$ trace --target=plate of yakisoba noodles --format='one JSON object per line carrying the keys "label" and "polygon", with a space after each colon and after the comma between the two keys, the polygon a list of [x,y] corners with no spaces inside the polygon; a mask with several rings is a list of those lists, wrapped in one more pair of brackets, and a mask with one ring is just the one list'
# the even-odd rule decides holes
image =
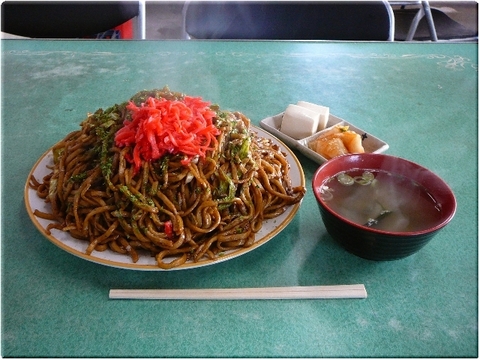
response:
{"label": "plate of yakisoba noodles", "polygon": [[126,102],[95,111],[80,123],[80,129],[69,134],[40,157],[29,174],[25,189],[26,208],[34,225],[53,243],[69,253],[93,262],[120,268],[142,270],[172,270],[194,268],[213,264],[240,256],[269,241],[289,224],[298,210],[306,191],[303,169],[295,155],[280,141],[268,133],[250,124],[250,120],[243,114],[224,110],[201,99],[164,89],[139,92]]}

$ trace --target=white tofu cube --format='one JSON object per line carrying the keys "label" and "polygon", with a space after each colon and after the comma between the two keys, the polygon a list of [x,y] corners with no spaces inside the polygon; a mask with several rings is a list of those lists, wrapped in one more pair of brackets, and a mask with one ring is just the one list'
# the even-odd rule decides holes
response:
{"label": "white tofu cube", "polygon": [[317,131],[320,114],[310,109],[301,106],[290,104],[284,113],[280,129],[281,132],[297,140],[313,135]]}
{"label": "white tofu cube", "polygon": [[319,113],[320,115],[318,127],[316,131],[320,131],[326,128],[328,122],[329,114],[329,107],[319,105],[304,101],[298,101],[297,104],[298,105]]}

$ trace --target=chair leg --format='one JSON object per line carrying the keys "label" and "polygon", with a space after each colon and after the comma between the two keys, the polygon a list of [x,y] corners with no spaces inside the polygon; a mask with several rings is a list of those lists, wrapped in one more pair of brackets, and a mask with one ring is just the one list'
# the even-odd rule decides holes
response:
{"label": "chair leg", "polygon": [[429,3],[428,1],[422,1],[422,4],[423,8],[426,18],[429,29],[431,35],[432,41],[438,41],[438,37],[437,36],[435,27]]}
{"label": "chair leg", "polygon": [[138,15],[134,19],[134,38],[142,40],[146,39],[146,17],[145,2],[144,0],[140,0],[139,3],[139,11]]}
{"label": "chair leg", "polygon": [[418,25],[420,21],[423,17],[424,16],[424,12],[423,8],[420,8],[413,19],[406,37],[405,40],[406,41],[412,41],[418,27]]}
{"label": "chair leg", "polygon": [[422,8],[420,8],[412,21],[407,35],[405,41],[412,41],[414,37],[415,33],[422,18],[425,16],[427,21],[432,42],[433,41],[438,41],[438,40],[434,23],[433,18],[430,7],[428,1],[422,1]]}
{"label": "chair leg", "polygon": [[182,11],[182,39],[186,40],[190,40],[191,38],[189,34],[187,33],[186,28],[186,15],[188,7],[190,3],[190,1],[186,1],[183,6]]}

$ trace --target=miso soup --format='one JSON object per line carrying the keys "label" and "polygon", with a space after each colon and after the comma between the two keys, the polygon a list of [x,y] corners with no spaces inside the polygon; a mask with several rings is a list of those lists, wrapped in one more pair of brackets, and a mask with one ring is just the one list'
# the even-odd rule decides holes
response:
{"label": "miso soup", "polygon": [[322,186],[321,190],[322,198],[333,211],[356,223],[385,231],[402,232],[420,231],[433,226],[438,222],[441,216],[441,207],[423,186],[406,177],[381,170],[356,170],[340,173],[326,181]]}

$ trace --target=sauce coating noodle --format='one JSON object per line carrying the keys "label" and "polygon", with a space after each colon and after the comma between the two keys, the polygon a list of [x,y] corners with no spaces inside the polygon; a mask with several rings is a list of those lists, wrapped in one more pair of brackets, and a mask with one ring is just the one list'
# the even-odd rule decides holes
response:
{"label": "sauce coating noodle", "polygon": [[[135,263],[145,250],[155,257],[159,268],[170,269],[191,261],[197,262],[203,258],[215,259],[224,251],[251,246],[255,241],[255,234],[261,229],[263,221],[280,215],[290,206],[301,201],[306,191],[304,186],[293,187],[289,175],[289,164],[278,146],[250,131],[250,120],[238,112],[223,111],[217,106],[210,106],[217,113],[213,123],[220,130],[214,150],[208,151],[205,157],[197,157],[185,164],[183,154],[170,154],[153,161],[142,161],[139,169],[132,162],[132,146],[117,147],[113,138],[130,114],[126,102],[91,114],[81,124],[81,129],[71,133],[53,147],[54,165],[51,172],[41,180],[32,177],[29,184],[51,207],[51,212],[34,211],[35,216],[52,220],[46,230],[56,229],[68,231],[73,237],[87,241],[86,252],[110,250],[128,255]],[[139,106],[150,97],[182,101],[185,95],[165,89],[142,91],[133,96],[131,101]]]}

